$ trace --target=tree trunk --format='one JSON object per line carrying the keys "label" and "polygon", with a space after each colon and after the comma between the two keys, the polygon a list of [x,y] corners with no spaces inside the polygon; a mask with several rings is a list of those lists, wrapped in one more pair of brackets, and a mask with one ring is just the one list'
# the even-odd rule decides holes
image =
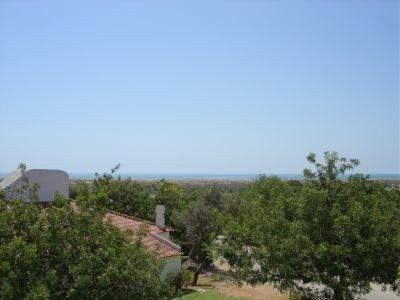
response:
{"label": "tree trunk", "polygon": [[198,243],[194,243],[190,251],[188,257],[189,255],[189,258],[196,262],[198,261],[201,248],[201,244],[199,245]]}
{"label": "tree trunk", "polygon": [[334,299],[337,300],[344,300],[344,294],[342,289],[340,288],[335,288],[334,291]]}
{"label": "tree trunk", "polygon": [[192,285],[197,285],[198,278],[201,272],[203,265],[203,263],[201,263],[197,265],[194,276],[193,280]]}

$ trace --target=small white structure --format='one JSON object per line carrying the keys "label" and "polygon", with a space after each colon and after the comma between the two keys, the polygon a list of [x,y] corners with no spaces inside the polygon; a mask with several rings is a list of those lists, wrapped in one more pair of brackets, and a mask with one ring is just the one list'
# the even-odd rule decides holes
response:
{"label": "small white structure", "polygon": [[29,191],[34,189],[35,185],[37,188],[36,194],[38,202],[49,202],[53,201],[55,193],[57,193],[66,198],[69,196],[69,178],[67,173],[61,170],[39,169],[30,169],[23,173],[19,170],[14,171],[7,175],[0,183],[0,190],[3,190],[5,199],[7,201],[14,199],[19,199],[25,202],[32,202],[31,196]]}

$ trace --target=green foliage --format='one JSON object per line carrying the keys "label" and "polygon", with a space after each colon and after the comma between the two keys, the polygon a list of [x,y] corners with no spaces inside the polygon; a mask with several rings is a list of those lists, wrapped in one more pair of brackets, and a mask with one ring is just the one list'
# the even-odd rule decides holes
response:
{"label": "green foliage", "polygon": [[248,300],[247,298],[235,297],[227,296],[215,290],[209,290],[211,291],[203,292],[197,292],[186,295],[179,299],[188,300],[239,300],[243,300],[247,299]]}
{"label": "green foliage", "polygon": [[120,176],[115,177],[115,173],[120,167],[119,163],[116,167],[112,168],[110,173],[105,173],[101,175],[95,173],[96,177],[92,183],[78,182],[71,186],[70,193],[71,197],[80,201],[87,206],[96,206],[104,209],[117,211],[129,215],[146,220],[155,220],[155,207],[157,203],[165,205],[166,207],[165,217],[167,225],[173,225],[172,218],[173,211],[182,211],[187,206],[188,200],[187,193],[176,184],[162,180],[150,186],[146,186],[128,178],[124,179]]}
{"label": "green foliage", "polygon": [[162,265],[145,250],[141,246],[138,236],[136,241],[131,244],[126,236],[110,224],[103,222],[99,214],[82,207],[77,211],[73,212],[65,200],[59,198],[46,207],[36,204],[25,204],[19,201],[14,201],[10,203],[0,202],[0,298],[13,299],[25,298],[30,299],[68,298],[77,299],[112,298],[156,299],[164,297],[166,289],[160,281],[159,276]]}
{"label": "green foliage", "polygon": [[211,188],[205,189],[203,197],[204,199],[205,205],[211,208],[212,209],[222,209],[224,202],[223,194],[220,188],[219,188],[215,185],[214,184]]}
{"label": "green foliage", "polygon": [[185,191],[176,184],[162,180],[150,186],[145,186],[129,179],[115,178],[114,174],[119,165],[108,173],[102,175],[96,174],[96,178],[91,185],[80,181],[71,189],[71,193],[83,207],[92,212],[103,213],[107,210],[113,210],[144,219],[149,220],[154,219],[154,210],[157,202],[166,206],[166,224],[174,226],[172,237],[176,242],[185,241],[191,245],[190,258],[199,265],[196,275],[196,280],[202,268],[212,263],[210,248],[213,235],[213,227],[212,214],[213,210],[222,209],[225,205],[232,206],[223,196],[220,189],[215,186],[208,188]]}
{"label": "green foliage", "polygon": [[104,173],[101,177],[98,173],[92,183],[78,182],[71,187],[70,196],[79,201],[84,205],[100,208],[104,210],[113,210],[143,219],[150,220],[154,219],[155,215],[154,209],[156,201],[150,197],[149,191],[137,182],[132,180],[129,178],[123,179],[121,176],[115,177],[114,173],[119,169],[120,165],[118,165],[111,169],[111,173]]}
{"label": "green foliage", "polygon": [[166,278],[163,280],[161,288],[161,298],[164,299],[171,299],[177,297],[179,297],[182,293],[180,285],[180,274],[178,273],[179,274],[168,273]]}
{"label": "green foliage", "polygon": [[191,242],[192,246],[189,255],[190,259],[197,264],[193,280],[193,284],[196,284],[199,275],[203,267],[207,266],[212,262],[211,257],[210,246],[214,236],[213,231],[212,207],[207,206],[205,197],[200,196],[197,200],[190,202],[187,208],[181,212],[175,212],[173,216],[176,227],[185,229],[184,232],[183,239]]}
{"label": "green foliage", "polygon": [[173,211],[182,211],[187,205],[188,199],[187,201],[187,196],[184,190],[174,183],[169,182],[162,180],[155,184],[153,188],[154,190],[154,194],[156,203],[165,205],[166,209],[165,214],[165,218],[166,224],[172,225],[173,223],[172,217]]}
{"label": "green foliage", "polygon": [[180,272],[180,276],[181,288],[184,289],[188,289],[188,287],[192,284],[194,276],[194,274],[192,271],[188,270],[183,270]]}
{"label": "green foliage", "polygon": [[[223,213],[217,215],[217,223],[223,230],[224,240],[218,251],[228,262],[239,283],[244,280],[253,284],[271,282],[282,290],[295,290],[304,295],[340,299],[352,297],[355,293],[365,293],[369,291],[371,282],[391,285],[397,287],[396,277],[400,261],[400,191],[372,181],[361,175],[354,175],[344,182],[340,177],[357,165],[358,161],[341,158],[335,153],[325,152],[325,163],[318,163],[314,154],[310,154],[306,159],[314,165],[314,170],[305,170],[306,183],[302,184],[286,182],[274,177],[270,178],[263,177],[241,193],[246,200],[241,202],[236,216]],[[321,284],[325,288],[319,293],[305,285],[305,283]]]}
{"label": "green foliage", "polygon": [[26,164],[22,163],[20,163],[17,169],[21,175],[21,184],[17,187],[15,186],[9,187],[3,190],[0,190],[0,198],[1,200],[5,200],[5,196],[6,192],[11,194],[10,198],[13,199],[23,199],[30,202],[37,202],[38,198],[37,193],[39,189],[39,185],[36,183],[29,183],[28,179],[25,175],[26,169]]}
{"label": "green foliage", "polygon": [[77,197],[81,197],[82,199],[86,199],[88,198],[91,191],[90,189],[90,185],[88,184],[84,181],[78,181],[69,185],[69,197],[72,199],[77,199]]}

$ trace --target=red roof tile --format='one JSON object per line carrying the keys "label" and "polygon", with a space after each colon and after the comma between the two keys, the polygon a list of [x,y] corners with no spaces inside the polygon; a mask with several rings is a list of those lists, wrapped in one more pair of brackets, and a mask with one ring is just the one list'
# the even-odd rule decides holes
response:
{"label": "red roof tile", "polygon": [[[143,245],[152,253],[159,258],[166,258],[181,255],[180,247],[176,245],[170,241],[165,239],[158,235],[159,234],[172,231],[172,229],[167,226],[164,230],[159,228],[150,222],[141,220],[137,218],[112,211],[108,211],[105,215],[104,220],[110,221],[112,224],[121,230],[130,230],[134,235],[143,224],[147,224],[148,230],[147,234],[141,240]],[[75,213],[79,209],[76,204],[72,199],[70,203],[72,209]]]}
{"label": "red roof tile", "polygon": [[165,258],[170,257],[177,256],[181,255],[180,249],[181,248],[169,241],[153,233],[150,232],[142,238],[142,243],[148,248],[150,252],[154,254],[159,258]]}
{"label": "red roof tile", "polygon": [[105,216],[105,219],[111,222],[113,225],[122,230],[129,230],[135,233],[144,224],[148,224],[148,233],[142,238],[142,242],[144,246],[149,249],[150,252],[154,254],[159,258],[164,258],[176,256],[181,255],[180,247],[158,235],[164,232],[172,231],[167,227],[164,231],[148,221],[143,221],[139,219],[112,211],[108,211]]}
{"label": "red roof tile", "polygon": [[112,211],[108,211],[105,216],[105,218],[109,220],[116,226],[121,229],[125,230],[129,229],[135,232],[139,227],[139,226],[143,224],[147,224],[149,228],[149,231],[158,234],[160,233],[172,231],[172,229],[168,227],[164,228],[166,229],[161,229],[154,225],[155,224],[147,221],[144,221],[137,218]]}

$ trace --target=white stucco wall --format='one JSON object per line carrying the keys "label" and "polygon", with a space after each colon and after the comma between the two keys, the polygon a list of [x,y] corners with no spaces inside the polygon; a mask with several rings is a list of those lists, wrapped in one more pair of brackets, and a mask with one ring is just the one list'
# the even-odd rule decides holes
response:
{"label": "white stucco wall", "polygon": [[[65,171],[59,170],[37,169],[31,169],[26,171],[23,175],[15,171],[6,176],[0,184],[0,189],[5,190],[5,200],[8,201],[12,198],[17,198],[23,200],[21,201],[30,202],[27,192],[21,193],[16,192],[28,183],[30,187],[37,183],[39,187],[37,194],[40,202],[49,202],[53,201],[54,195],[57,192],[65,197],[69,197],[69,179],[68,175]],[[24,179],[24,176],[27,180],[27,183]]]}
{"label": "white stucco wall", "polygon": [[162,280],[166,279],[168,274],[171,273],[175,275],[177,275],[181,270],[181,256],[179,255],[180,256],[176,256],[164,259],[166,263],[163,270],[161,274],[161,278]]}

